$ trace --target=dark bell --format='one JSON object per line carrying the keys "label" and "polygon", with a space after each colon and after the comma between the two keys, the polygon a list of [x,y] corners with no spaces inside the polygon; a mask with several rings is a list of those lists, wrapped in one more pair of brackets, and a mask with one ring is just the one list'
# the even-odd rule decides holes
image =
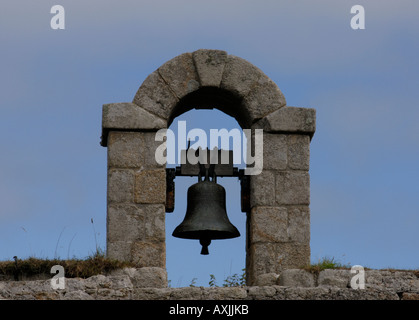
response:
{"label": "dark bell", "polygon": [[175,237],[187,239],[199,239],[202,246],[201,254],[208,255],[208,247],[213,239],[229,239],[241,236],[236,227],[229,221],[226,210],[226,193],[224,188],[213,180],[209,181],[208,174],[205,179],[203,182],[199,177],[199,182],[194,184],[188,189],[187,196],[187,211],[183,221],[174,231],[172,235]]}

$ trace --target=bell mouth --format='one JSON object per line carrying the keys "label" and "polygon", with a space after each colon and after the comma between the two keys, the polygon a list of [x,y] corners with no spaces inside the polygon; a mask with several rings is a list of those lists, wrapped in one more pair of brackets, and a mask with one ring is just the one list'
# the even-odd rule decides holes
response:
{"label": "bell mouth", "polygon": [[204,239],[214,240],[221,239],[228,239],[235,238],[240,236],[240,232],[237,229],[233,231],[218,231],[212,230],[204,231],[206,230],[196,231],[178,231],[177,228],[173,231],[172,236],[179,238],[186,239],[193,239],[197,240]]}
{"label": "bell mouth", "polygon": [[202,247],[200,254],[203,255],[208,255],[209,253],[208,247],[212,240],[223,239],[229,239],[239,237],[240,235],[239,231],[235,228],[237,230],[231,231],[177,231],[177,227],[172,234],[175,237],[179,238],[195,240],[199,240]]}

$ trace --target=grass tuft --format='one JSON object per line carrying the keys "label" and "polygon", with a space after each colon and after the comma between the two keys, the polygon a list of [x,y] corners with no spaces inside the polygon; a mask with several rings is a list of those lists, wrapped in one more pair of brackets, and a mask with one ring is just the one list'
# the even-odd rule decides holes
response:
{"label": "grass tuft", "polygon": [[310,272],[314,274],[317,274],[322,271],[326,269],[351,269],[351,266],[348,264],[343,264],[340,262],[336,261],[334,257],[330,258],[326,257],[317,262],[317,263],[302,267],[302,269],[303,269]]}
{"label": "grass tuft", "polygon": [[16,274],[28,276],[33,276],[41,274],[51,274],[50,271],[53,265],[60,265],[65,268],[65,278],[86,278],[100,274],[106,274],[114,270],[126,267],[136,267],[133,263],[120,261],[111,259],[105,257],[104,253],[97,251],[94,255],[90,256],[85,259],[69,259],[65,260],[55,259],[41,259],[33,257],[23,260],[17,259],[17,267],[15,261],[0,261],[0,275],[11,276]]}

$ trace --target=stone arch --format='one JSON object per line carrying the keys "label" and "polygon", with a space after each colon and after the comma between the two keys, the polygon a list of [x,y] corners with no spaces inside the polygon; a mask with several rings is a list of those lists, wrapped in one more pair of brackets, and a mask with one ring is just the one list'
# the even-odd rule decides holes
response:
{"label": "stone arch", "polygon": [[309,238],[309,144],[315,130],[315,109],[286,107],[285,97],[275,83],[259,69],[245,60],[220,50],[201,50],[184,53],[170,60],[149,75],[140,86],[131,103],[104,104],[102,116],[102,136],[101,145],[108,148],[107,223],[107,256],[117,259],[134,261],[138,267],[154,268],[152,273],[158,278],[165,277],[165,229],[166,173],[164,166],[157,164],[154,157],[155,151],[161,142],[154,141],[156,130],[169,127],[175,117],[193,108],[209,109],[216,108],[235,118],[243,129],[263,129],[263,158],[264,164],[262,173],[250,178],[250,208],[247,213],[246,262],[248,285],[260,284],[286,268],[298,267],[309,262],[310,255]]}
{"label": "stone arch", "polygon": [[198,50],[192,53],[185,53],[178,56],[165,63],[147,77],[138,90],[133,100],[134,103],[155,115],[168,121],[169,125],[176,116],[184,112],[188,111],[187,107],[197,103],[200,108],[210,108],[215,107],[235,118],[243,128],[249,128],[252,124],[266,115],[286,105],[284,96],[275,83],[270,79],[259,69],[244,59],[228,54],[224,51],[216,50]]}

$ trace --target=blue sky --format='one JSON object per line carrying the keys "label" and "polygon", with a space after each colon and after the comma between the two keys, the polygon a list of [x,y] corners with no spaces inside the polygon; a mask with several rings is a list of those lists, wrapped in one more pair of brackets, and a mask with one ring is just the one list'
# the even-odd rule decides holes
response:
{"label": "blue sky", "polygon": [[[0,135],[0,260],[7,260],[13,257],[85,257],[106,244],[106,149],[99,145],[101,129],[101,107],[106,103],[130,101],[146,76],[168,60],[184,52],[191,52],[200,48],[221,49],[247,60],[264,71],[282,90],[289,106],[310,107],[317,109],[317,129],[311,144],[310,174],[311,178],[311,249],[313,262],[327,256],[352,265],[357,264],[373,268],[419,268],[419,186],[419,89],[419,3],[415,1],[307,1],[118,1],[17,1],[5,0],[0,11]],[[211,244],[209,257],[200,256],[197,242],[171,238],[172,229],[183,219],[185,208],[180,189],[185,191],[195,180],[176,179],[176,212],[167,215],[167,267],[172,286],[188,286],[195,277],[198,285],[208,285],[209,274],[214,274],[220,285],[229,274],[240,273],[244,265],[244,237]],[[190,128],[213,124],[227,129],[238,125],[234,119],[215,111],[202,123],[202,111],[182,115]],[[238,180],[220,179],[227,189],[229,217],[244,235],[244,217],[236,205]],[[363,4],[366,14],[366,30],[350,29],[351,6]],[[56,4],[63,5],[66,15],[66,30],[52,30],[50,8]]]}

